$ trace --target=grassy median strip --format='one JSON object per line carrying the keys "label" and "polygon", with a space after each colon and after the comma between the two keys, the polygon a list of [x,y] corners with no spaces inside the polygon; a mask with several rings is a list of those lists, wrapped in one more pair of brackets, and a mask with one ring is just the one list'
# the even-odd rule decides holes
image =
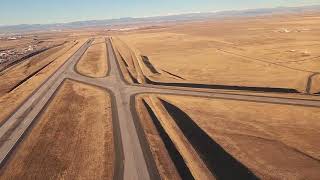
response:
{"label": "grassy median strip", "polygon": [[92,43],[91,47],[88,48],[87,52],[86,52],[78,63],[76,67],[77,71],[82,74],[86,76],[93,77],[102,77],[106,75],[108,70],[107,64],[107,52],[105,38],[98,38]]}

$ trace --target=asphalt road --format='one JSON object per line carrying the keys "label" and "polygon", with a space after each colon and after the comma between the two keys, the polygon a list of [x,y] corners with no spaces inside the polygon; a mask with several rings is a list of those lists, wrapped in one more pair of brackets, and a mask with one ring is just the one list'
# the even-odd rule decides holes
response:
{"label": "asphalt road", "polygon": [[178,95],[204,97],[220,99],[229,99],[243,101],[247,101],[290,105],[303,106],[320,107],[320,101],[316,100],[307,99],[272,97],[267,94],[259,95],[252,95],[238,94],[234,92],[227,92],[208,90],[177,87],[171,87],[151,85],[132,85],[127,83],[124,79],[119,67],[109,38],[106,43],[109,57],[108,65],[109,71],[107,76],[102,78],[91,78],[80,74],[75,71],[75,66],[83,54],[91,44],[91,39],[87,42],[63,65],[38,88],[34,92],[0,127],[0,163],[2,167],[13,150],[20,141],[23,140],[23,135],[30,126],[39,116],[46,106],[54,96],[58,88],[64,80],[69,79],[92,85],[101,87],[107,90],[113,97],[112,107],[114,126],[116,150],[121,152],[116,152],[115,179],[130,179],[135,180],[160,179],[151,155],[148,151],[141,133],[136,124],[137,118],[134,108],[133,99],[138,94],[147,93],[173,94]]}

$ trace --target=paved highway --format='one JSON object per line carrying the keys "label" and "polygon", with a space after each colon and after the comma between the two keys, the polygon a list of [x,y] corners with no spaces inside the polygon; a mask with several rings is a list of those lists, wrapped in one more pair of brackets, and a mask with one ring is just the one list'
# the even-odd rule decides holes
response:
{"label": "paved highway", "polygon": [[65,79],[72,79],[84,83],[97,86],[104,88],[110,92],[114,100],[112,104],[113,110],[113,116],[116,140],[116,150],[122,152],[116,152],[116,156],[115,179],[128,179],[137,180],[160,179],[154,163],[150,154],[146,154],[146,148],[140,137],[141,135],[135,126],[136,116],[133,116],[134,109],[132,105],[132,100],[137,94],[146,93],[177,94],[176,95],[194,96],[223,99],[229,99],[243,101],[247,101],[305,106],[320,107],[320,101],[306,99],[274,97],[265,95],[249,95],[218,91],[191,89],[193,88],[170,87],[151,85],[136,85],[128,84],[124,79],[118,66],[116,58],[109,38],[106,42],[108,53],[108,65],[109,71],[107,76],[102,78],[91,78],[80,74],[75,71],[75,66],[83,54],[91,44],[92,40],[87,41],[73,56],[40,86],[5,122],[0,128],[0,161],[1,165],[5,165],[5,161],[8,157],[17,143],[23,139],[24,132],[29,128],[31,124],[39,115],[54,96],[58,88]]}

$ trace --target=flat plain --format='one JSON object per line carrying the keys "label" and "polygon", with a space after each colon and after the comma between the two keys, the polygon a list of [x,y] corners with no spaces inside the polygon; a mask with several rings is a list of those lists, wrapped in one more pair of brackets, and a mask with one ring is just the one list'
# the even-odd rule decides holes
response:
{"label": "flat plain", "polygon": [[320,137],[319,129],[320,85],[319,13],[302,13],[240,18],[229,18],[192,22],[168,23],[157,25],[110,30],[105,28],[92,28],[49,33],[38,33],[15,38],[0,39],[0,50],[6,61],[1,61],[0,78],[0,179],[191,179],[317,179],[320,175],[320,149],[317,142]]}
{"label": "flat plain", "polygon": [[[142,70],[146,76],[155,81],[162,82],[171,82],[226,85],[233,86],[266,87],[272,87],[294,89],[300,92],[304,92],[308,91],[308,80],[310,76],[319,72],[319,25],[320,21],[318,14],[289,15],[251,18],[236,18],[230,19],[181,24],[149,29],[143,29],[119,33],[116,33],[114,40],[120,52],[127,61],[129,68],[132,69],[132,65],[140,64]],[[315,81],[312,85],[310,93],[316,93],[320,91],[318,84],[317,76],[314,76]],[[150,67],[142,65],[146,58],[146,56],[156,71],[151,72]],[[133,72],[132,75],[139,79],[138,75]],[[139,63],[132,63],[133,60]]]}

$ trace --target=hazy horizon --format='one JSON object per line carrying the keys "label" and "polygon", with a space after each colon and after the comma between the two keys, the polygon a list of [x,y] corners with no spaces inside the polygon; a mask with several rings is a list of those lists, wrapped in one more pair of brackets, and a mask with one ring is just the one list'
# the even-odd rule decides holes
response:
{"label": "hazy horizon", "polygon": [[300,1],[292,0],[283,1],[285,0],[264,0],[260,1],[254,0],[247,0],[239,2],[236,2],[228,0],[222,2],[215,0],[184,0],[186,1],[178,0],[173,1],[169,0],[158,1],[154,0],[141,0],[133,2],[128,0],[122,0],[115,2],[111,2],[108,0],[96,0],[88,1],[80,0],[76,1],[72,0],[65,2],[59,0],[47,2],[48,1],[33,0],[31,4],[27,2],[29,1],[21,2],[17,0],[13,0],[1,2],[2,9],[0,12],[0,26],[16,25],[21,24],[41,24],[64,23],[79,21],[111,19],[115,19],[127,17],[144,17],[161,16],[179,14],[203,12],[214,12],[230,10],[238,10],[264,8],[272,8],[284,6],[288,7],[316,5],[320,4],[317,0]]}

